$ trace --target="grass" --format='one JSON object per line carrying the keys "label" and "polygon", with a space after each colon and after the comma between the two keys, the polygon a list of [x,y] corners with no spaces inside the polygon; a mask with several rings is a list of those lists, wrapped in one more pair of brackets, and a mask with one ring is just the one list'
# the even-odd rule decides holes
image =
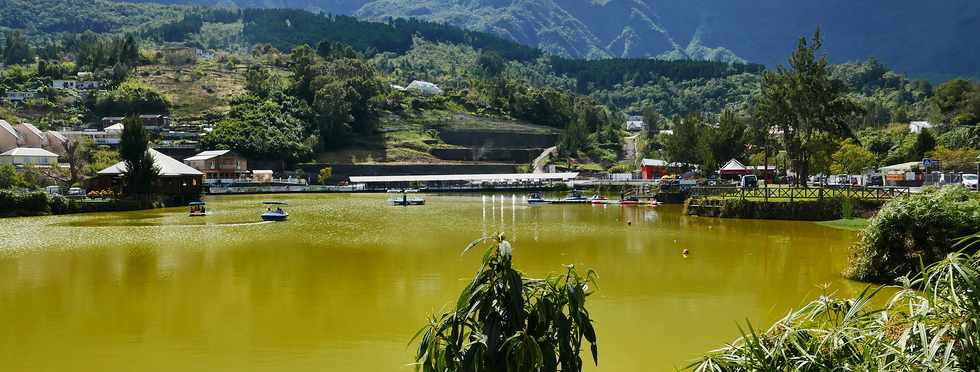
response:
{"label": "grass", "polygon": [[232,98],[243,93],[245,80],[240,66],[233,70],[229,70],[214,61],[200,61],[194,65],[174,66],[159,64],[140,67],[135,74],[139,80],[152,86],[168,97],[172,101],[174,116],[181,118],[198,118],[209,113],[220,114],[227,113],[230,109],[230,102]]}
{"label": "grass", "polygon": [[825,221],[815,222],[816,224],[827,227],[832,228],[844,230],[855,231],[861,231],[865,229],[869,224],[870,219],[862,218],[851,218],[849,219],[842,219],[829,221]]}

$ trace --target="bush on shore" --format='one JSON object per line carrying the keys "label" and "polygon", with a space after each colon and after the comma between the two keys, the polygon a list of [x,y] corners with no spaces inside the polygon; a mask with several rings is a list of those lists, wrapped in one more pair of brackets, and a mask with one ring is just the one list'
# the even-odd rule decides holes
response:
{"label": "bush on shore", "polygon": [[862,371],[978,371],[980,363],[980,254],[953,253],[928,267],[914,279],[900,278],[901,287],[882,308],[872,300],[879,290],[867,289],[854,299],[843,299],[825,295],[784,317],[768,329],[760,332],[750,327],[742,330],[743,338],[712,352],[687,368],[697,371],[821,371],[841,370]]}
{"label": "bush on shore", "polygon": [[941,188],[929,188],[921,192],[887,202],[864,231],[860,240],[852,247],[845,275],[852,279],[870,282],[887,282],[904,275],[917,273],[923,265],[929,265],[942,259],[952,252],[954,240],[974,232],[980,224],[980,196],[959,185],[952,185]]}

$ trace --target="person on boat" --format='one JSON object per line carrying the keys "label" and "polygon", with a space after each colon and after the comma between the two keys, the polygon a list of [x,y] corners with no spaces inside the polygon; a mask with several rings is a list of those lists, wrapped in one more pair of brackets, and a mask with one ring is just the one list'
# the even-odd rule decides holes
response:
{"label": "person on boat", "polygon": [[272,212],[271,207],[267,207],[267,212],[270,213]]}

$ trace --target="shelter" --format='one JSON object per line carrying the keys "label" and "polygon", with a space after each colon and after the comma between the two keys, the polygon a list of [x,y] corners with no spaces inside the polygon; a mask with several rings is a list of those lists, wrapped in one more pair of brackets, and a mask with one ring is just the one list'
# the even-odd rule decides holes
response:
{"label": "shelter", "polygon": [[925,176],[923,172],[922,162],[914,161],[881,167],[880,171],[884,176],[884,182],[886,186],[922,186]]}
{"label": "shelter", "polygon": [[[159,171],[159,178],[156,191],[161,194],[186,196],[200,194],[204,173],[153,149],[147,150]],[[97,172],[95,183],[95,189],[118,189],[122,184],[124,176],[127,171],[126,162],[120,162],[112,166]]]}
{"label": "shelter", "polygon": [[730,159],[726,164],[719,169],[719,177],[722,179],[739,179],[741,176],[753,174],[757,175],[764,179],[771,181],[774,177],[776,172],[776,168],[774,165],[764,166],[746,166],[736,159]]}
{"label": "shelter", "polygon": [[419,187],[438,187],[471,186],[534,185],[549,182],[564,182],[574,180],[580,174],[576,172],[566,172],[564,173],[521,173],[499,174],[468,174],[446,175],[414,175],[392,176],[351,176],[349,181],[353,184],[363,184],[371,186],[390,188]]}

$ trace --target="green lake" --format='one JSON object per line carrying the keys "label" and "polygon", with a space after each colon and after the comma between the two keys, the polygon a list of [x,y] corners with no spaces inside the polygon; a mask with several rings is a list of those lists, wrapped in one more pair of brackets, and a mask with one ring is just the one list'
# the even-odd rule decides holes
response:
{"label": "green lake", "polygon": [[[599,336],[599,367],[586,370],[617,371],[673,370],[739,336],[737,325],[748,321],[761,328],[827,290],[850,295],[864,286],[839,277],[855,232],[833,229],[806,222],[733,220],[685,217],[680,206],[638,207],[576,205],[525,206],[521,194],[426,195],[427,206],[395,208],[386,204],[387,194],[310,194],[209,197],[209,216],[190,218],[184,208],[134,212],[0,219],[0,369],[7,371],[413,371],[410,338],[426,321],[428,314],[446,309],[476,271],[482,252],[459,254],[471,240],[502,231],[514,246],[515,266],[533,277],[562,271],[565,264],[598,271],[600,288],[588,301]],[[258,224],[262,199],[288,200],[289,222]],[[686,247],[692,254],[685,259],[679,252]]]}

